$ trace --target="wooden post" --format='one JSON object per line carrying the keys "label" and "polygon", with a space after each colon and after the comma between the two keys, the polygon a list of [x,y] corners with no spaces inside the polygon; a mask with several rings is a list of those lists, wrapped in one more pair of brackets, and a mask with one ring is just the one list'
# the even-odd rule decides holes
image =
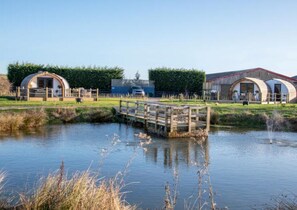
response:
{"label": "wooden post", "polygon": [[159,110],[159,106],[157,104],[155,114],[155,131],[157,131],[158,121]]}
{"label": "wooden post", "polygon": [[207,106],[207,116],[206,127],[207,133],[210,129],[210,112],[211,110],[209,106]]}
{"label": "wooden post", "polygon": [[129,113],[129,101],[126,101],[126,115],[130,114]]}
{"label": "wooden post", "polygon": [[122,111],[122,100],[120,100],[119,112],[121,113]]}
{"label": "wooden post", "polygon": [[196,127],[200,126],[199,125],[199,110],[200,109],[196,108],[196,115],[195,119],[196,123]]}
{"label": "wooden post", "polygon": [[173,132],[173,128],[174,114],[174,107],[171,107],[170,121],[170,132]]}
{"label": "wooden post", "polygon": [[96,101],[98,101],[99,95],[99,89],[97,87],[96,92]]}
{"label": "wooden post", "polygon": [[79,87],[78,89],[78,98],[82,97],[81,96],[80,92],[81,92]]}
{"label": "wooden post", "polygon": [[30,90],[31,89],[27,88],[26,97],[27,97],[27,101],[29,101],[30,97]]}
{"label": "wooden post", "polygon": [[191,107],[188,107],[188,131],[190,134],[191,130],[191,125],[192,121],[191,117],[192,117]]}
{"label": "wooden post", "polygon": [[[65,92],[66,90],[63,86],[61,88],[62,98],[63,100],[65,96]],[[70,90],[70,96],[71,94],[71,88]]]}
{"label": "wooden post", "polygon": [[45,90],[45,98],[44,98],[46,102],[48,99],[48,87],[46,87]]}
{"label": "wooden post", "polygon": [[164,130],[166,133],[167,134],[168,120],[168,108],[166,105],[165,110],[165,126]]}
{"label": "wooden post", "polygon": [[148,121],[150,118],[150,104],[147,104],[146,113],[146,126],[145,124],[146,128],[148,128]]}
{"label": "wooden post", "polygon": [[144,103],[144,125],[146,129],[147,123],[147,103]]}
{"label": "wooden post", "polygon": [[17,99],[19,99],[21,96],[20,91],[20,87],[17,87],[16,98]]}
{"label": "wooden post", "polygon": [[286,103],[289,103],[290,102],[289,98],[289,94],[290,93],[286,94]]}
{"label": "wooden post", "polygon": [[220,99],[220,91],[217,91],[217,101],[221,100]]}
{"label": "wooden post", "polygon": [[276,103],[276,93],[274,93],[274,103]]}
{"label": "wooden post", "polygon": [[137,100],[136,104],[135,115],[135,119],[137,117],[139,106],[139,102]]}

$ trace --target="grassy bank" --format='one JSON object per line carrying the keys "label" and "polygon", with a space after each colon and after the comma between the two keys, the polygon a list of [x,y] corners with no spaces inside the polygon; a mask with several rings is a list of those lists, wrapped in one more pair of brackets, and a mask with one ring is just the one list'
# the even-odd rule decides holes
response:
{"label": "grassy bank", "polygon": [[82,103],[77,103],[74,101],[17,101],[12,98],[14,97],[8,98],[10,97],[0,97],[0,107],[6,108],[9,107],[111,107],[118,106],[121,98],[102,98],[101,97],[99,101],[85,101]]}
{"label": "grassy bank", "polygon": [[0,111],[0,132],[13,132],[21,130],[28,130],[37,129],[47,124],[75,123],[84,122],[94,123],[103,122],[110,122],[114,121],[114,112],[112,108],[105,108],[101,107],[97,108],[92,107],[84,108],[85,107],[75,108],[71,107],[65,108],[56,108],[42,108],[23,110],[16,109],[12,109],[8,111]]}
{"label": "grassy bank", "polygon": [[[128,204],[122,196],[121,189],[121,185],[117,183],[115,179],[111,179],[107,180],[99,178],[96,174],[92,174],[87,171],[81,173],[77,172],[69,178],[64,174],[64,168],[62,167],[58,172],[51,174],[40,180],[36,188],[32,192],[20,193],[18,200],[15,205],[11,204],[8,200],[3,198],[0,202],[0,209],[10,209],[29,210],[48,209],[52,210],[65,209],[83,209],[90,210],[88,209],[127,210],[137,209],[136,207]],[[1,189],[1,183],[4,179],[4,174],[0,172],[0,191]]]}
{"label": "grassy bank", "polygon": [[[284,130],[288,130],[297,131],[297,104],[271,104],[267,105],[261,104],[251,104],[247,106],[238,103],[224,104],[199,101],[199,100],[186,101],[172,100],[165,99],[160,102],[181,105],[207,105],[212,108],[211,121],[212,125],[227,126],[232,126],[244,128],[256,128],[265,129],[267,120],[271,118],[274,112],[277,111],[282,116],[283,120],[281,127]],[[104,122],[113,121],[114,119],[112,108],[119,106],[119,102],[122,98],[100,98],[100,101],[84,102],[79,104],[75,102],[64,102],[60,101],[54,102],[47,102],[17,101],[2,97],[0,100],[0,109],[10,109],[10,112],[22,112],[18,109],[36,109],[43,107],[47,114],[46,122],[51,123],[64,123],[87,122]],[[134,101],[138,99],[128,99]],[[3,111],[0,113],[0,117]]]}
{"label": "grassy bank", "polygon": [[290,130],[297,131],[297,104],[249,104],[248,106],[244,106],[239,103],[225,103],[205,102],[198,100],[187,101],[171,100],[163,99],[165,100],[160,100],[164,103],[174,104],[181,105],[206,105],[210,106],[212,110],[211,117],[211,122],[213,125],[228,126],[233,126],[245,128],[258,128],[262,129],[266,128],[266,123],[267,119],[271,118],[275,112],[279,113],[283,119],[282,125],[280,127],[285,130]]}

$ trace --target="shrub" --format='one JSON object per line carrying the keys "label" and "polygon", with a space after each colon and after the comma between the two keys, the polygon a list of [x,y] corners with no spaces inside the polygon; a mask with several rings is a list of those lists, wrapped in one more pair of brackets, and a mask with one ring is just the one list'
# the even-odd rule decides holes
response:
{"label": "shrub", "polygon": [[75,109],[73,108],[60,108],[56,110],[52,112],[51,111],[51,115],[55,118],[63,122],[64,123],[70,123],[75,121],[78,116],[78,114],[77,114]]}
{"label": "shrub", "polygon": [[107,67],[72,67],[44,65],[40,65],[28,63],[18,64],[20,63],[15,63],[8,66],[8,78],[15,87],[20,85],[23,79],[27,76],[31,74],[36,73],[39,71],[46,71],[57,74],[65,78],[68,82],[71,88],[79,87],[88,88],[98,88],[102,91],[111,91],[111,79],[123,79],[123,69],[118,67],[109,68]]}
{"label": "shrub", "polygon": [[149,80],[151,80],[155,81],[155,91],[158,92],[164,92],[176,94],[183,93],[195,94],[202,95],[203,83],[205,80],[205,73],[206,72],[193,69],[191,70],[181,69],[161,68],[157,68],[155,69],[150,69],[149,72]]}
{"label": "shrub", "polygon": [[215,125],[219,123],[219,114],[216,112],[212,110],[211,109],[210,118],[210,123],[214,125]]}
{"label": "shrub", "polygon": [[113,117],[113,115],[112,111],[104,110],[105,109],[100,109],[98,110],[91,110],[89,114],[89,121],[93,123],[96,122],[105,122],[112,121]]}

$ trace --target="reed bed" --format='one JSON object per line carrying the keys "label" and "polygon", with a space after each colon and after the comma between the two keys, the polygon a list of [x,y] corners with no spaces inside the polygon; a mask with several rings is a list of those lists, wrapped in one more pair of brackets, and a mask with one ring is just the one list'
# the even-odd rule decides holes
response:
{"label": "reed bed", "polygon": [[37,128],[45,124],[47,118],[47,114],[46,113],[43,109],[38,109],[40,110],[29,110],[25,112],[0,112],[0,131],[3,132],[11,132],[21,130],[25,130]]}
{"label": "reed bed", "polygon": [[[114,180],[116,179],[102,180],[98,179],[98,176],[92,174],[88,171],[75,173],[72,177],[68,178],[61,171],[51,174],[46,177],[41,179],[35,190],[31,192],[20,194],[19,201],[16,205],[11,205],[4,199],[0,200],[0,209],[37,210],[43,209],[44,210],[58,210],[62,209],[83,210],[95,210],[99,209],[114,210],[133,210],[137,207],[130,205],[123,199],[120,185]],[[3,181],[5,177],[5,174],[0,172],[0,190],[3,186]],[[2,195],[1,190],[0,192],[0,196]]]}
{"label": "reed bed", "polygon": [[131,210],[137,208],[128,204],[122,197],[121,188],[113,178],[107,181],[98,179],[97,175],[93,175],[87,171],[82,173],[76,172],[71,178],[67,179],[62,173],[58,172],[50,175],[44,179],[41,180],[39,185],[33,194],[30,196],[22,194],[20,196],[21,205],[23,210],[51,209],[55,210],[62,209],[91,209],[124,210]]}

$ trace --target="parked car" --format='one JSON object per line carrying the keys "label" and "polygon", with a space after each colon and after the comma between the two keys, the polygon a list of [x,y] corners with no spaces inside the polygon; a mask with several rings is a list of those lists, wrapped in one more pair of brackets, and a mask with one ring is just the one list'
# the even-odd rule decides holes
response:
{"label": "parked car", "polygon": [[132,91],[131,92],[133,96],[145,96],[145,92],[144,91],[141,87],[137,86],[133,86],[131,89]]}

